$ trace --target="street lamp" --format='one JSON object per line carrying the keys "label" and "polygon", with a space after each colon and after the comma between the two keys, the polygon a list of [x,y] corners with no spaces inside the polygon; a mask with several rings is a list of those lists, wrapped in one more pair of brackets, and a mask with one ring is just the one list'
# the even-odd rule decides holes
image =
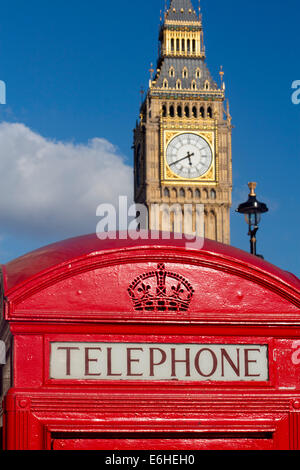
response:
{"label": "street lamp", "polygon": [[259,227],[258,226],[260,222],[261,218],[261,214],[268,212],[268,208],[266,204],[259,202],[256,197],[255,191],[257,184],[253,182],[248,184],[250,191],[249,197],[247,202],[240,204],[237,210],[238,213],[244,214],[246,222],[249,226],[250,246],[250,250],[253,255],[263,258],[261,255],[257,255],[256,248],[256,235]]}

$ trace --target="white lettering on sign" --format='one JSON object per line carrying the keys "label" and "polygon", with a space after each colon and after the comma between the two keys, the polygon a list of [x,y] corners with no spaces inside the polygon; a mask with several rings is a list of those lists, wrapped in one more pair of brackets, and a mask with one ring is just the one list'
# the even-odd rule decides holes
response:
{"label": "white lettering on sign", "polygon": [[60,380],[149,380],[153,381],[166,380],[193,381],[268,381],[269,377],[268,356],[268,345],[240,344],[179,344],[121,343],[59,343],[51,343],[50,378]]}

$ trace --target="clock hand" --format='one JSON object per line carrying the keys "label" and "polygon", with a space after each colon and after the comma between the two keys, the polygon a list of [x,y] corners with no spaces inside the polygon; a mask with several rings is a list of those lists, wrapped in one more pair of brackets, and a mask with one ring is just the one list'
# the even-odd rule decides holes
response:
{"label": "clock hand", "polygon": [[187,155],[187,156],[184,157],[176,161],[171,163],[170,166],[174,165],[188,158],[189,158],[189,163],[192,167],[191,156],[194,156],[194,153],[190,154],[189,152]]}

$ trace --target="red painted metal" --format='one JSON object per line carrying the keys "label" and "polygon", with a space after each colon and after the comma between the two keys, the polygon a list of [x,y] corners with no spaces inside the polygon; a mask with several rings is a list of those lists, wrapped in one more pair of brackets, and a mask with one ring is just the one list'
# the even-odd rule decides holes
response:
{"label": "red painted metal", "polygon": [[[94,235],[68,240],[36,251],[2,267],[5,293],[5,316],[13,337],[13,386],[4,400],[4,444],[6,449],[280,449],[300,449],[300,281],[294,276],[262,260],[236,249],[206,240],[202,249],[187,248],[184,240],[125,240],[120,233],[118,240],[101,241]],[[264,381],[208,381],[170,380],[156,381],[144,380],[54,379],[50,377],[50,345],[55,342],[98,343],[241,345],[268,345],[269,377]],[[139,310],[132,293],[141,280],[151,284],[159,269],[163,280],[165,271],[184,287],[186,298],[182,311],[175,305],[174,310],[144,305]]]}

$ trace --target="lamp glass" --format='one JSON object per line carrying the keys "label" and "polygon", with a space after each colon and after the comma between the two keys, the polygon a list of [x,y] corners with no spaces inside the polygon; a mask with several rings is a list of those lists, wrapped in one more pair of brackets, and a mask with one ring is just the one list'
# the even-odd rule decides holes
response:
{"label": "lamp glass", "polygon": [[245,214],[245,219],[247,224],[251,226],[256,226],[260,223],[261,219],[261,214],[259,213],[254,212],[250,212],[250,213]]}

